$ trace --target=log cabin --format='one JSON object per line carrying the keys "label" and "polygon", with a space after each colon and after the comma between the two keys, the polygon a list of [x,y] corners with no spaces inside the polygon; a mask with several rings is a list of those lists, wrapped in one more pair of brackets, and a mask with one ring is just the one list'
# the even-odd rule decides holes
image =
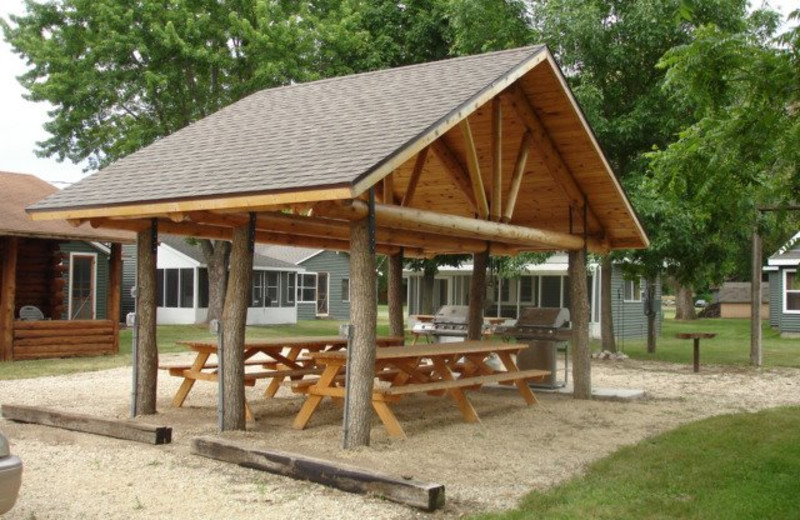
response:
{"label": "log cabin", "polygon": [[133,242],[134,235],[125,231],[93,229],[89,224],[75,227],[64,221],[32,222],[24,211],[26,206],[58,191],[56,187],[32,175],[0,172],[0,191],[5,195],[0,208],[0,264],[2,268],[0,279],[0,361],[111,354],[119,352],[119,313],[121,264],[120,244]]}

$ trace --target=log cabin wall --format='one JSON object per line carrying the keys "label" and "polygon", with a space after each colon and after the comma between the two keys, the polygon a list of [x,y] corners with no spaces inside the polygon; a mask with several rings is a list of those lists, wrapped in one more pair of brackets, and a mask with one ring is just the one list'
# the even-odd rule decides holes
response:
{"label": "log cabin wall", "polygon": [[24,321],[16,320],[14,326],[13,359],[18,360],[66,357],[108,355],[116,353],[116,347],[114,323],[110,320],[80,320]]}
{"label": "log cabin wall", "polygon": [[64,288],[67,282],[64,273],[66,268],[63,263],[64,255],[59,249],[59,243],[54,240],[45,240],[20,237],[16,278],[17,283],[14,315],[18,318],[21,307],[31,305],[40,309],[46,318],[53,319],[60,319],[65,307]]}

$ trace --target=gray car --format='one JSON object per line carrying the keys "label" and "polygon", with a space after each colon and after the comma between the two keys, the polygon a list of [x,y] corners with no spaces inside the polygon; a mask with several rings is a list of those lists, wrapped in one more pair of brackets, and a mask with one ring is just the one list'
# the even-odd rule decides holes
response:
{"label": "gray car", "polygon": [[22,469],[22,462],[18,457],[10,454],[9,444],[3,434],[0,432],[0,515],[4,514],[12,508],[16,502],[21,483]]}

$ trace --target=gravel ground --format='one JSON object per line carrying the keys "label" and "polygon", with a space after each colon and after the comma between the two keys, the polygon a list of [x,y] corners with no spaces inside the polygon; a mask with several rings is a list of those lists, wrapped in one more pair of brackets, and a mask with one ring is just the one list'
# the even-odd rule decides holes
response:
{"label": "gravel ground", "polygon": [[[698,376],[687,366],[629,361],[593,361],[594,386],[646,389],[648,398],[634,402],[580,401],[567,396],[538,393],[540,404],[529,408],[513,390],[491,387],[470,395],[483,423],[466,425],[451,400],[421,396],[409,397],[394,408],[409,437],[404,441],[389,438],[376,418],[370,447],[347,453],[339,449],[341,409],[326,402],[305,431],[292,431],[290,424],[303,399],[282,390],[274,400],[262,399],[263,383],[246,391],[258,421],[246,431],[224,436],[229,439],[246,442],[254,446],[284,450],[336,460],[446,485],[447,507],[431,515],[376,498],[355,495],[190,455],[189,442],[194,435],[216,435],[216,385],[197,383],[182,410],[169,407],[179,380],[161,374],[159,382],[159,415],[137,420],[173,426],[173,445],[151,446],[44,427],[0,420],[0,427],[25,463],[22,492],[17,505],[4,519],[102,519],[308,518],[323,511],[326,517],[341,519],[457,518],[466,513],[512,508],[530,489],[545,489],[582,472],[587,464],[627,444],[706,416],[800,403],[800,370],[704,366]],[[127,418],[130,392],[130,369],[124,369],[26,380],[0,381],[0,403],[25,404],[108,417]],[[180,362],[190,358],[164,355],[161,361]]]}

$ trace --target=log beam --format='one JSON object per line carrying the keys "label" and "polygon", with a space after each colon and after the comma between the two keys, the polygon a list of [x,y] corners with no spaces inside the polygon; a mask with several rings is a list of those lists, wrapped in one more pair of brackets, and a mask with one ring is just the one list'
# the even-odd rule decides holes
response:
{"label": "log beam", "polygon": [[425,147],[418,153],[413,170],[412,171],[406,191],[400,205],[406,207],[410,206],[413,200],[422,172],[427,160],[429,147]]}
{"label": "log beam", "polygon": [[0,361],[13,361],[14,322],[16,287],[19,239],[13,236],[3,237],[4,245],[2,252],[2,272],[1,276],[2,284],[0,295]]}
{"label": "log beam", "polygon": [[477,210],[479,218],[484,219],[488,218],[489,214],[489,208],[485,190],[483,184],[477,152],[477,148],[472,133],[468,118],[464,118],[459,125],[460,129],[465,142],[467,165],[467,169],[474,198],[476,202]]}
{"label": "log beam", "polygon": [[512,220],[519,194],[526,167],[530,149],[533,137],[530,131],[526,131],[521,140],[516,159],[515,166],[508,195],[507,195],[505,208],[502,221],[506,223]]}
{"label": "log beam", "polygon": [[[584,241],[581,236],[558,232],[485,221],[453,215],[448,215],[416,209],[377,204],[375,208],[378,226],[418,231],[444,235],[474,238],[486,241],[498,241],[510,244],[520,244],[534,249],[551,250],[566,250],[583,249]],[[367,206],[363,201],[353,200],[341,211],[340,216],[350,215],[354,220],[360,218],[367,210]],[[605,243],[596,239],[588,238],[589,249],[593,251],[602,251],[606,249]]]}
{"label": "log beam", "polygon": [[[582,209],[585,203],[585,195],[576,182],[572,173],[567,166],[543,124],[535,112],[521,86],[515,85],[502,95],[513,107],[519,118],[533,137],[533,143],[537,148],[553,180],[569,202],[570,206],[576,209]],[[590,205],[587,210],[590,229],[601,226]]]}
{"label": "log beam", "polygon": [[107,300],[107,319],[111,321],[113,325],[113,352],[119,353],[119,334],[120,314],[122,274],[122,261],[121,244],[117,243],[112,243],[109,261],[109,284]]}
{"label": "log beam", "polygon": [[500,221],[502,208],[502,112],[502,106],[500,98],[497,97],[492,100],[492,185],[490,215],[492,221]]}

